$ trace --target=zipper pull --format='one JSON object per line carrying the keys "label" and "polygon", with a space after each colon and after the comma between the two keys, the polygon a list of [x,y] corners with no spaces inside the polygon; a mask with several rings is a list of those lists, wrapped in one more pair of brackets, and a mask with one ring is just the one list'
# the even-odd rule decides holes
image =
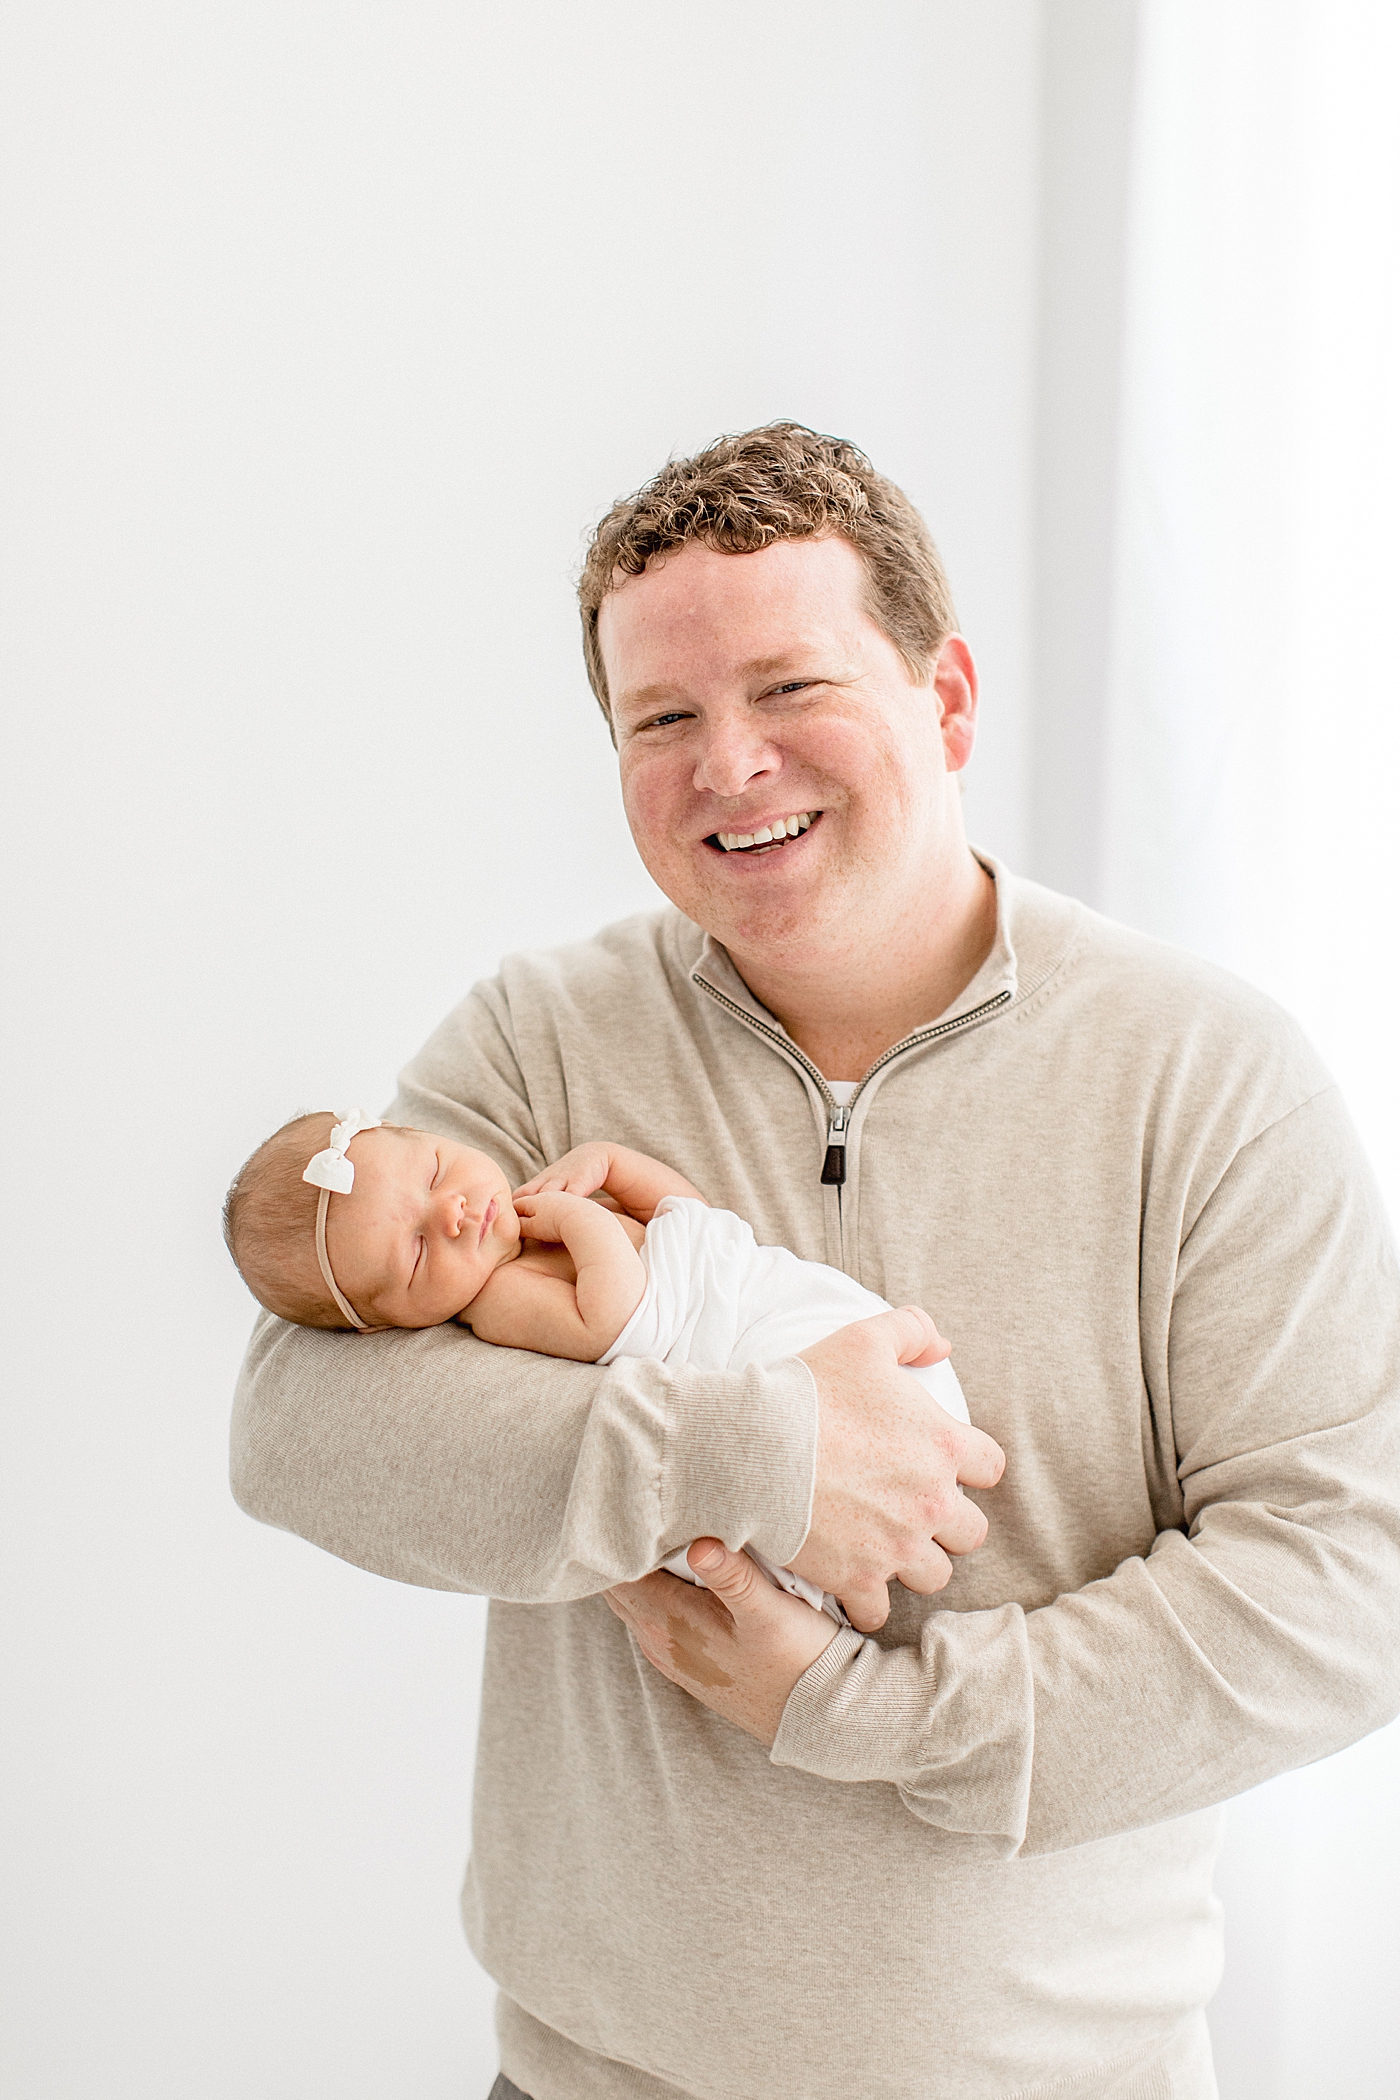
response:
{"label": "zipper pull", "polygon": [[846,1178],[846,1136],[847,1110],[845,1106],[838,1105],[834,1108],[828,1131],[827,1146],[821,1177],[822,1185],[843,1185]]}

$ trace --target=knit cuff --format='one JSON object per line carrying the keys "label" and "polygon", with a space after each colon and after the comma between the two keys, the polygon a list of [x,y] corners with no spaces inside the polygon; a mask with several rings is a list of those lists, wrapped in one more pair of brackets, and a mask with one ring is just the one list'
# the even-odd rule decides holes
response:
{"label": "knit cuff", "polygon": [[794,1357],[771,1366],[715,1377],[692,1373],[677,1379],[662,1473],[662,1523],[668,1551],[680,1550],[697,1537],[716,1536],[734,1551],[751,1543],[777,1565],[786,1565],[799,1552],[809,1527],[815,1480],[818,1405],[816,1383],[806,1363]]}

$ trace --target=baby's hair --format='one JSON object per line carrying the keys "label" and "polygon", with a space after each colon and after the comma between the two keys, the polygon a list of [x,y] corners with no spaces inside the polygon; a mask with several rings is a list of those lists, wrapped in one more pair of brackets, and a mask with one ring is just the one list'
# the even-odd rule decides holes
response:
{"label": "baby's hair", "polygon": [[312,1327],[345,1330],[348,1324],[326,1289],[317,1261],[315,1231],[319,1190],[301,1178],[310,1158],[326,1146],[337,1117],[326,1111],[297,1116],[262,1144],[239,1170],[225,1200],[223,1218],[224,1239],[243,1279],[262,1306],[285,1320]]}

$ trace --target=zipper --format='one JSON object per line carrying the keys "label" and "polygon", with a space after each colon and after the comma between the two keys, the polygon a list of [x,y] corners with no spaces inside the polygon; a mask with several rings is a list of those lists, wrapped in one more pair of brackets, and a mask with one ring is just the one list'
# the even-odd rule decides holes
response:
{"label": "zipper", "polygon": [[850,1104],[835,1104],[830,1117],[827,1136],[827,1146],[820,1179],[824,1186],[842,1186],[846,1177],[846,1130],[849,1119]]}
{"label": "zipper", "polygon": [[809,1057],[789,1038],[756,1017],[695,972],[691,979],[717,1003],[750,1029],[768,1039],[784,1058],[800,1065],[818,1088],[831,1119],[842,1113],[830,1091],[824,1076]]}
{"label": "zipper", "polygon": [[823,1074],[798,1046],[717,989],[696,972],[692,979],[714,1000],[752,1030],[768,1039],[785,1058],[800,1065],[818,1088],[828,1114],[827,1143],[820,1178],[822,1185],[841,1187],[846,1181],[846,1143],[851,1113],[869,1081],[897,1056],[958,1031],[1010,1002],[1013,993],[1005,988],[991,999],[961,1015],[919,1031],[901,1040],[876,1059],[861,1079],[849,1103],[838,1105]]}

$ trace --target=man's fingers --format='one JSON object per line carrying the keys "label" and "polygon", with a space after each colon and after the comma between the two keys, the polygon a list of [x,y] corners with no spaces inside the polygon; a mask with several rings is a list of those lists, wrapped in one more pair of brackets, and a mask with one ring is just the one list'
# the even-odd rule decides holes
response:
{"label": "man's fingers", "polygon": [[945,1587],[952,1575],[952,1563],[947,1554],[936,1542],[930,1541],[928,1547],[911,1563],[898,1569],[898,1579],[905,1588],[919,1595],[933,1595]]}
{"label": "man's fingers", "polygon": [[936,1523],[932,1536],[936,1546],[951,1555],[964,1555],[976,1551],[985,1540],[988,1528],[987,1519],[976,1503],[959,1493],[948,1514]]}
{"label": "man's fingers", "polygon": [[931,1316],[919,1306],[905,1306],[880,1315],[873,1316],[869,1323],[873,1327],[887,1323],[897,1359],[901,1364],[921,1367],[943,1361],[950,1353],[950,1346],[940,1334]]}
{"label": "man's fingers", "polygon": [[1001,1447],[989,1436],[974,1427],[962,1429],[963,1449],[957,1468],[958,1481],[970,1487],[989,1488],[998,1485],[1005,1468],[1005,1455]]}
{"label": "man's fingers", "polygon": [[984,1516],[961,1490],[994,1488],[1005,1470],[1005,1454],[987,1434],[950,1415],[896,1367],[937,1364],[950,1353],[930,1316],[919,1306],[904,1306],[847,1326],[800,1353],[813,1369],[819,1396],[817,1479],[809,1534],[793,1564],[796,1572],[838,1595],[860,1631],[875,1631],[889,1616],[883,1585],[896,1578],[921,1595],[942,1589],[951,1574],[949,1557],[973,1552],[987,1536]]}
{"label": "man's fingers", "polygon": [[853,1589],[842,1594],[840,1600],[853,1626],[862,1633],[873,1633],[886,1623],[890,1609],[888,1587],[882,1583]]}

